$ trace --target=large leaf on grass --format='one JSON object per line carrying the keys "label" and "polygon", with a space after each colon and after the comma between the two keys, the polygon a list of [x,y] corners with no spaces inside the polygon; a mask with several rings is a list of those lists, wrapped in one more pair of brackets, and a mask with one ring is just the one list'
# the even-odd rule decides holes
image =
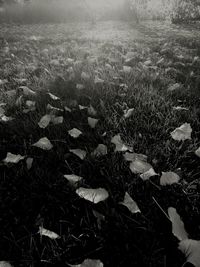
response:
{"label": "large leaf on grass", "polygon": [[147,172],[148,171],[153,168],[149,163],[141,159],[137,158],[135,160],[130,163],[130,167],[131,171],[135,174],[143,174]]}
{"label": "large leaf on grass", "polygon": [[160,185],[164,186],[169,185],[171,185],[179,182],[180,180],[179,174],[178,176],[176,173],[172,172],[162,172],[162,175],[160,179]]}
{"label": "large leaf on grass", "polygon": [[68,132],[71,137],[76,138],[78,138],[81,134],[82,136],[82,133],[79,129],[75,128],[72,129],[68,131]]}
{"label": "large leaf on grass", "polygon": [[114,144],[115,144],[116,148],[115,147],[115,152],[120,151],[118,152],[132,151],[132,148],[124,144],[121,138],[120,134],[117,135],[116,135],[111,139],[111,143]]}
{"label": "large leaf on grass", "polygon": [[64,179],[65,177],[69,182],[70,183],[74,185],[75,184],[81,181],[83,178],[79,176],[72,174],[70,175],[64,175]]}
{"label": "large leaf on grass", "polygon": [[12,267],[12,265],[8,262],[4,261],[0,261],[0,267]]}
{"label": "large leaf on grass", "polygon": [[143,181],[147,181],[148,180],[152,177],[158,175],[152,167],[151,169],[150,169],[144,173],[140,175],[140,176]]}
{"label": "large leaf on grass", "polygon": [[132,213],[134,214],[135,213],[141,212],[136,202],[132,199],[130,195],[126,192],[125,194],[124,201],[119,203],[127,207],[131,212]]}
{"label": "large leaf on grass", "polygon": [[92,152],[92,155],[98,157],[107,155],[108,152],[107,147],[107,146],[103,144],[99,144],[96,149]]}
{"label": "large leaf on grass", "polygon": [[147,157],[146,155],[134,153],[127,152],[124,154],[124,158],[126,161],[130,161],[131,162],[137,160],[135,159],[139,159],[143,161],[147,161]]}
{"label": "large leaf on grass", "polygon": [[173,233],[175,237],[177,237],[179,241],[180,241],[184,240],[188,238],[188,234],[185,229],[184,224],[180,217],[175,208],[171,207],[169,207],[168,210],[168,214],[170,219],[172,223],[172,233]]}
{"label": "large leaf on grass", "polygon": [[43,116],[40,120],[38,124],[40,128],[44,129],[48,126],[51,121],[51,115],[47,114]]}
{"label": "large leaf on grass", "polygon": [[76,193],[80,196],[78,197],[84,198],[84,199],[94,203],[96,204],[107,199],[109,196],[108,192],[104,188],[92,189],[91,189],[80,187],[80,188],[76,190]]}
{"label": "large leaf on grass", "polygon": [[77,149],[70,149],[69,151],[73,154],[80,158],[82,160],[84,160],[86,156],[86,154],[87,154],[85,150]]}
{"label": "large leaf on grass", "polygon": [[42,227],[39,227],[39,233],[41,236],[45,236],[48,237],[53,240],[61,238],[60,237],[60,236],[54,232],[53,232]]}
{"label": "large leaf on grass", "polygon": [[18,163],[26,157],[24,156],[22,156],[18,154],[18,155],[13,154],[9,152],[8,151],[6,158],[2,161],[7,164],[9,163],[16,164]]}
{"label": "large leaf on grass", "polygon": [[190,125],[191,124],[186,123],[182,125],[178,128],[177,128],[172,132],[171,133],[172,138],[175,140],[180,141],[184,141],[188,139],[190,140],[191,139],[192,129]]}
{"label": "large leaf on grass", "polygon": [[99,120],[94,118],[88,117],[88,122],[89,126],[93,129],[95,128]]}
{"label": "large leaf on grass", "polygon": [[99,260],[87,259],[83,261],[84,262],[78,265],[70,265],[73,267],[102,267],[104,266],[102,262]]}
{"label": "large leaf on grass", "polygon": [[178,247],[180,251],[184,254],[187,259],[186,262],[193,264],[196,267],[200,267],[200,242],[199,240],[185,239],[186,240],[182,240],[179,244],[179,247]]}
{"label": "large leaf on grass", "polygon": [[49,140],[49,139],[45,137],[43,138],[42,138],[37,142],[32,145],[33,146],[47,151],[52,149],[53,147],[53,146]]}

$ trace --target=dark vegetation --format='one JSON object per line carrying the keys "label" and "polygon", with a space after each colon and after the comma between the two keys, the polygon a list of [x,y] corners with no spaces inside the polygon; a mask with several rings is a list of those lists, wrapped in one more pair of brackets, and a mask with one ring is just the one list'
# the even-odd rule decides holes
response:
{"label": "dark vegetation", "polygon": [[[178,240],[172,235],[171,225],[159,207],[166,211],[169,206],[175,207],[182,218],[190,237],[194,239],[200,239],[200,206],[199,183],[200,161],[194,152],[200,145],[200,95],[199,91],[200,79],[200,65],[199,34],[197,30],[159,24],[128,25],[123,23],[100,23],[94,28],[89,24],[14,26],[1,26],[0,30],[1,38],[0,79],[1,103],[5,103],[6,116],[14,117],[12,121],[0,122],[0,237],[0,259],[11,262],[15,266],[69,266],[73,264],[79,264],[86,258],[100,259],[106,267],[137,266],[159,267],[164,266],[178,267],[185,261],[184,257],[177,249]],[[145,154],[159,176],[155,176],[144,182],[139,176],[131,172],[122,152],[115,152],[110,139],[120,132],[123,141],[131,146],[135,152]],[[78,185],[88,188],[104,187],[109,193],[109,199],[96,205],[78,197],[74,188],[62,175],[73,173],[84,178]],[[59,125],[51,125],[41,130],[38,125],[40,118],[48,112],[47,107],[48,103],[60,109],[57,114],[64,116],[64,122]],[[193,130],[192,139],[178,142],[171,138],[170,133],[185,122],[190,123]],[[178,184],[162,187],[159,183],[159,177],[163,171],[174,171],[182,177]],[[3,164],[7,151],[33,158],[33,165],[29,171],[25,159],[17,164]],[[92,130],[87,123],[87,110],[80,110],[78,105],[87,106],[92,105],[97,111],[98,125]],[[139,206],[141,213],[131,214],[127,208],[119,204],[123,200],[125,192],[129,193]],[[45,136],[53,143],[53,150],[44,151],[31,145]],[[39,225],[59,234],[61,238],[55,241],[38,234]],[[101,143],[108,146],[108,154],[99,158],[93,157],[90,153]],[[68,151],[73,148],[80,148],[87,151],[86,160],[81,160]],[[23,112],[26,100],[36,101],[36,110],[28,113]],[[79,139],[72,139],[67,131],[75,127],[84,133]],[[31,96],[23,94],[19,89],[23,84],[38,94]],[[126,107],[135,109],[133,116],[126,120],[122,118]],[[132,66],[131,72],[127,74],[122,71],[124,65]],[[176,83],[180,85],[177,90],[170,92],[167,89]],[[49,97],[48,91],[61,98],[55,101]],[[174,111],[175,106],[185,107],[189,110]],[[82,71],[90,75],[88,80],[81,78]],[[12,98],[7,96],[11,89],[17,91]],[[125,57],[128,52],[133,52],[132,56],[125,63]],[[96,75],[104,81],[96,84],[94,79]],[[81,90],[77,89],[77,84],[83,84],[85,89]],[[65,111],[64,106],[69,107],[73,112]]]}

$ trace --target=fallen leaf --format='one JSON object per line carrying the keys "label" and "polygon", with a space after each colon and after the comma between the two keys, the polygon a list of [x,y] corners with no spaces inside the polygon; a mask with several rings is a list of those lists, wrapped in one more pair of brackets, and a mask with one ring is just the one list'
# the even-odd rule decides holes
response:
{"label": "fallen leaf", "polygon": [[72,128],[74,129],[68,131],[68,133],[71,137],[76,138],[78,138],[81,134],[82,136],[82,132],[76,128]]}
{"label": "fallen leaf", "polygon": [[12,267],[12,265],[8,262],[4,261],[0,261],[0,267]]}
{"label": "fallen leaf", "polygon": [[89,108],[88,106],[88,115],[90,116],[94,116],[94,118],[97,114],[97,111],[94,109],[92,105],[91,104]]}
{"label": "fallen leaf", "polygon": [[102,262],[99,260],[90,259],[86,259],[82,264],[76,265],[70,265],[73,267],[102,267],[104,266]]}
{"label": "fallen leaf", "polygon": [[135,159],[139,159],[146,162],[147,161],[147,157],[146,155],[134,153],[126,152],[124,155],[124,159],[127,161],[131,162],[137,160]]}
{"label": "fallen leaf", "polygon": [[141,212],[136,202],[132,199],[130,195],[126,192],[125,194],[124,201],[119,203],[120,204],[121,204],[125,206],[129,209],[130,212],[134,214],[135,213]]}
{"label": "fallen leaf", "polygon": [[43,116],[40,120],[38,124],[40,128],[44,129],[48,126],[51,121],[51,115],[47,114]]}
{"label": "fallen leaf", "polygon": [[180,126],[180,127],[175,129],[171,134],[171,137],[175,140],[180,141],[184,141],[188,139],[191,140],[191,137],[192,129],[190,125],[191,124],[186,123]]}
{"label": "fallen leaf", "polygon": [[128,146],[125,145],[122,140],[120,134],[117,134],[119,135],[115,135],[111,140],[111,144],[112,143],[116,145],[115,152],[120,151],[118,152],[132,151],[132,148]]}
{"label": "fallen leaf", "polygon": [[107,146],[103,144],[99,144],[96,149],[92,152],[92,155],[97,157],[107,155],[108,151],[107,150]]}
{"label": "fallen leaf", "polygon": [[69,151],[78,157],[82,160],[86,159],[85,158],[87,153],[86,152],[86,151],[79,149],[70,149]]}
{"label": "fallen leaf", "polygon": [[150,169],[146,172],[140,175],[140,176],[143,181],[147,181],[148,180],[152,177],[158,175],[154,170],[152,167],[151,169]]}
{"label": "fallen leaf", "polygon": [[8,117],[5,115],[1,116],[0,117],[0,121],[3,122],[8,122],[13,120],[13,118],[12,117]]}
{"label": "fallen leaf", "polygon": [[63,116],[59,116],[57,117],[53,115],[51,117],[51,123],[54,125],[62,124],[64,120]]}
{"label": "fallen leaf", "polygon": [[26,157],[24,156],[22,156],[18,154],[18,155],[13,154],[9,152],[8,151],[6,158],[2,161],[7,164],[7,163],[11,163],[16,164],[18,163]]}
{"label": "fallen leaf", "polygon": [[27,170],[28,169],[29,171],[32,167],[33,162],[33,158],[30,158],[30,157],[26,159]]}
{"label": "fallen leaf", "polygon": [[88,117],[88,122],[89,126],[93,129],[95,128],[99,120],[97,119],[93,119],[95,118]]}
{"label": "fallen leaf", "polygon": [[107,199],[109,196],[108,192],[106,192],[108,191],[102,188],[94,189],[89,189],[81,187],[80,188],[76,190],[76,193],[80,196],[78,197],[84,198],[84,199],[94,203],[96,204]]}
{"label": "fallen leaf", "polygon": [[51,231],[44,228],[40,226],[39,229],[39,233],[41,236],[45,236],[48,237],[53,240],[61,238],[60,237],[60,236],[54,232]]}
{"label": "fallen leaf", "polygon": [[184,224],[180,217],[175,208],[171,207],[169,207],[168,210],[168,214],[170,219],[172,223],[172,232],[174,236],[178,238],[179,242],[180,241],[184,240],[188,238],[188,234],[185,229]]}
{"label": "fallen leaf", "polygon": [[21,86],[18,88],[22,91],[23,95],[28,96],[35,96],[36,94],[36,92],[35,92],[27,87],[28,86]]}
{"label": "fallen leaf", "polygon": [[65,177],[71,184],[75,184],[81,181],[82,179],[83,181],[83,178],[79,176],[72,174],[70,175],[64,175],[64,179]]}
{"label": "fallen leaf", "polygon": [[[180,251],[184,254],[187,259],[186,263],[187,262],[193,264],[193,266],[198,267],[200,267],[200,242],[199,240],[185,239],[186,240],[182,240],[179,244],[179,247],[178,247]],[[183,266],[185,266],[184,264]]]}
{"label": "fallen leaf", "polygon": [[47,151],[52,149],[53,147],[53,146],[49,140],[47,140],[49,139],[45,137],[43,138],[42,138],[37,142],[32,145],[32,146],[37,147],[39,148]]}
{"label": "fallen leaf", "polygon": [[48,95],[49,95],[51,99],[55,101],[60,100],[60,98],[51,93],[48,93]]}
{"label": "fallen leaf", "polygon": [[195,152],[196,156],[200,157],[200,146]]}
{"label": "fallen leaf", "polygon": [[150,164],[145,161],[144,161],[140,159],[136,159],[130,163],[130,168],[132,172],[132,173],[137,174],[143,174],[150,170],[153,167]]}
{"label": "fallen leaf", "polygon": [[134,108],[130,109],[129,110],[125,112],[124,117],[126,119],[130,118],[134,113],[135,108],[134,110]]}
{"label": "fallen leaf", "polygon": [[180,106],[173,107],[173,110],[178,111],[189,111],[189,108],[181,107],[182,106]]}
{"label": "fallen leaf", "polygon": [[162,175],[160,179],[160,185],[164,186],[169,185],[173,185],[171,184],[178,183],[180,180],[180,178],[176,173],[172,172],[162,172]]}
{"label": "fallen leaf", "polygon": [[182,85],[178,83],[176,83],[168,87],[167,91],[170,92],[177,90],[183,87],[182,86]]}

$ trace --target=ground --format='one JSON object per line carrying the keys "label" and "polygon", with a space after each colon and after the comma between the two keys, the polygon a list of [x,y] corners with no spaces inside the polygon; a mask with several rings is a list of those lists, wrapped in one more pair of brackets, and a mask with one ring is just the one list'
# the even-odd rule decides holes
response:
{"label": "ground", "polygon": [[[199,46],[200,34],[197,26],[175,26],[168,23],[150,22],[136,24],[121,22],[97,22],[96,26],[89,23],[76,24],[14,25],[0,25],[1,44],[0,49],[0,81],[1,103],[0,140],[0,260],[8,261],[15,266],[69,266],[82,263],[86,259],[100,259],[106,267],[137,266],[159,267],[164,266],[179,267],[186,259],[178,249],[178,240],[172,233],[171,224],[166,215],[169,207],[174,207],[182,219],[190,238],[197,240],[200,238],[200,201],[199,188],[200,158],[194,153],[200,147],[200,72],[200,50]],[[129,168],[129,162],[125,161],[123,151],[115,152],[115,146],[111,141],[114,136],[120,134],[123,143],[136,153],[144,154],[157,174],[145,181]],[[75,191],[79,187],[96,189],[103,188],[110,194],[107,199],[96,204],[80,197]],[[191,124],[192,136],[187,140],[181,141],[174,140],[170,133],[185,123]],[[64,119],[62,123],[41,128],[38,123],[43,116],[51,111]],[[164,186],[160,185],[160,175],[170,171],[179,175],[180,181],[171,185]],[[127,208],[119,203],[123,201],[126,191],[137,204],[141,212],[131,213]],[[32,145],[42,137],[47,137],[53,145],[52,149],[45,151]],[[40,226],[57,233],[61,238],[53,240],[38,233]],[[8,152],[26,157],[15,164],[4,162]],[[107,146],[107,153],[98,157],[91,154],[100,143]],[[75,184],[68,181],[63,175],[76,174],[84,179]],[[69,150],[78,148],[88,152],[83,161]],[[83,134],[78,138],[71,137],[67,131],[77,127]],[[96,127],[92,129],[88,123],[88,116],[98,119]],[[35,102],[35,107],[31,110],[26,106],[27,100]],[[134,107],[131,117],[125,118],[124,114]],[[48,104],[58,109],[47,109]],[[52,97],[49,92],[59,98]],[[7,117],[2,116],[4,110]]]}

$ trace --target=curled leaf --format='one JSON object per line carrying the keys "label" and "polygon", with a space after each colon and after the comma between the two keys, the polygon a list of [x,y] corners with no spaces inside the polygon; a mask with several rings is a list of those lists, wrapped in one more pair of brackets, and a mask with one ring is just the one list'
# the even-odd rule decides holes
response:
{"label": "curled leaf", "polygon": [[124,118],[127,119],[131,117],[134,113],[135,108],[134,110],[134,108],[127,110],[124,115]]}
{"label": "curled leaf", "polygon": [[41,236],[45,236],[48,237],[53,240],[61,238],[60,237],[60,236],[54,232],[53,232],[42,227],[39,227],[39,233]]}
{"label": "curled leaf", "polygon": [[108,192],[106,192],[108,191],[102,188],[94,189],[89,189],[81,187],[80,188],[76,190],[76,193],[80,196],[78,197],[84,198],[84,199],[94,203],[96,204],[107,199],[109,196]]}

